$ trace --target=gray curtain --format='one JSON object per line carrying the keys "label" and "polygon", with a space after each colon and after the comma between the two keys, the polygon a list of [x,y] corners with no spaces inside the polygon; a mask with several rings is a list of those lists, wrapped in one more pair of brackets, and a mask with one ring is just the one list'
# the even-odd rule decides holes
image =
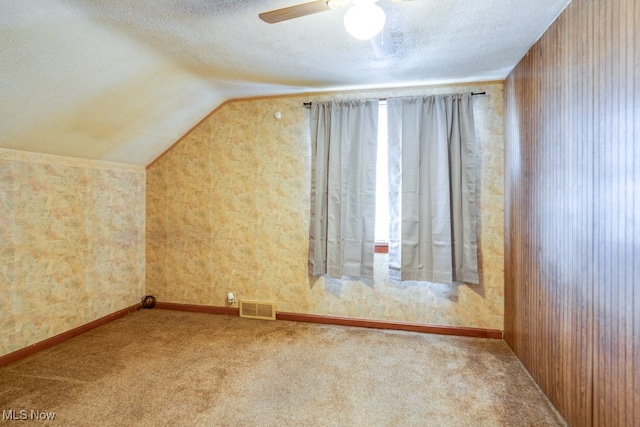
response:
{"label": "gray curtain", "polygon": [[400,280],[416,280],[443,283],[466,282],[479,284],[477,247],[476,168],[477,164],[473,109],[471,94],[389,99],[387,103],[388,116],[389,168],[389,185],[391,217],[389,251],[390,277]]}
{"label": "gray curtain", "polygon": [[308,270],[314,276],[325,274],[337,278],[349,276],[373,278],[376,161],[378,100],[313,103],[311,107],[312,149],[311,213]]}

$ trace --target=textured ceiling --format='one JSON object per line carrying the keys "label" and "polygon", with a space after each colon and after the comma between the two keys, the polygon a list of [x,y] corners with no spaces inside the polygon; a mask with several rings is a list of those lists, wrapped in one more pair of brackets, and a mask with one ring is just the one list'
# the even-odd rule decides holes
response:
{"label": "textured ceiling", "polygon": [[413,0],[396,3],[386,0],[377,2],[387,12],[387,31],[395,47],[395,54],[378,58],[369,43],[356,40],[347,35],[341,23],[346,7],[275,24],[266,24],[258,18],[258,13],[299,3],[291,0],[0,0],[0,148],[14,149],[142,165],[148,164],[224,100],[269,95],[500,80],[504,78],[570,1],[566,0]]}

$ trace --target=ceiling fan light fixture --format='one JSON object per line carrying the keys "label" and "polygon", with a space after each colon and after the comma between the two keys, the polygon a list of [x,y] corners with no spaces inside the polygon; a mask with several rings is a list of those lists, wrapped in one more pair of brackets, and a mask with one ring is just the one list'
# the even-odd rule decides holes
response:
{"label": "ceiling fan light fixture", "polygon": [[347,32],[356,39],[363,40],[369,40],[378,34],[384,26],[387,17],[382,9],[371,1],[359,1],[348,9],[344,17],[344,25]]}

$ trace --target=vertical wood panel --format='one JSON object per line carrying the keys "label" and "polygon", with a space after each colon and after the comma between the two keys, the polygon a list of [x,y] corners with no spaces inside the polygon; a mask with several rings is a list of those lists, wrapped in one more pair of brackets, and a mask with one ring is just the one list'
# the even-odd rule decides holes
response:
{"label": "vertical wood panel", "polygon": [[505,337],[509,344],[571,426],[640,426],[640,288],[640,194],[640,135],[636,129],[640,122],[638,100],[640,96],[640,6],[636,0],[573,0],[566,10],[522,60],[505,82],[506,122],[505,173]]}

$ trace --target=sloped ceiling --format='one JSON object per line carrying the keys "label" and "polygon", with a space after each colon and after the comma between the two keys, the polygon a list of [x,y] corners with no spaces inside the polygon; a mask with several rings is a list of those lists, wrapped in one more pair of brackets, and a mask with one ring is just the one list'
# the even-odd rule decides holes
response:
{"label": "sloped ceiling", "polygon": [[0,0],[0,148],[13,149],[141,165],[151,162],[217,106],[230,99],[271,95],[502,80],[566,6],[569,0],[410,0],[397,3],[387,0],[377,2],[387,13],[387,30],[396,52],[388,57],[377,57],[369,42],[358,41],[345,33],[342,21],[346,7],[275,24],[267,24],[257,17],[261,12],[297,4],[296,0]]}

